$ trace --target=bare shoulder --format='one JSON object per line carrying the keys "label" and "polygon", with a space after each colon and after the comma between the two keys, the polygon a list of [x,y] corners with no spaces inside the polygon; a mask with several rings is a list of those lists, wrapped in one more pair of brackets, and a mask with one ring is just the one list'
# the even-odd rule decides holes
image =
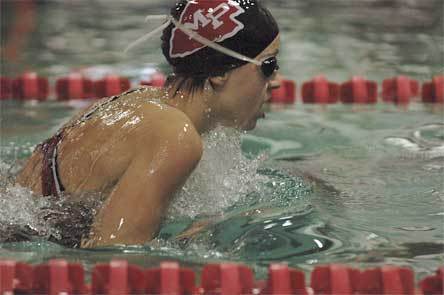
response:
{"label": "bare shoulder", "polygon": [[[154,145],[159,148],[164,148],[166,147],[180,157],[185,157],[191,161],[199,161],[201,157],[203,149],[202,140],[198,132],[189,118],[181,111],[173,107],[162,104],[154,107],[158,109],[153,111],[153,107],[147,107],[147,108],[141,112],[147,113],[143,116],[146,118],[144,125],[140,130],[142,138],[141,139],[144,143],[151,146]],[[143,136],[149,134],[151,136]]]}

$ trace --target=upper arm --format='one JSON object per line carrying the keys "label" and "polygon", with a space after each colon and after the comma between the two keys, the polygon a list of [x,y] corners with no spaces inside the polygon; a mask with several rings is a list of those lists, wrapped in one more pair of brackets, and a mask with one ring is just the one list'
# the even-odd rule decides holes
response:
{"label": "upper arm", "polygon": [[143,142],[138,148],[138,152],[99,212],[92,230],[93,244],[98,245],[121,244],[141,244],[152,238],[156,232],[167,207],[174,192],[183,184],[200,160],[202,153],[202,143],[199,135],[192,127],[186,130],[185,123],[175,126],[174,123],[162,131],[162,135],[156,141],[155,147],[150,147],[150,152],[143,152]]}

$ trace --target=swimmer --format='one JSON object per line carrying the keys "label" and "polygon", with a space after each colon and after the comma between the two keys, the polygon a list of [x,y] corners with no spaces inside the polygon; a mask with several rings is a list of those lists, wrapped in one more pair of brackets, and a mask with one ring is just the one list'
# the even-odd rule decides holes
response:
{"label": "swimmer", "polygon": [[162,51],[173,70],[163,89],[146,87],[131,90],[118,96],[106,98],[71,120],[52,137],[38,146],[16,179],[18,184],[31,189],[34,193],[56,199],[64,195],[69,199],[81,201],[88,196],[100,194],[103,201],[92,221],[90,229],[82,238],[81,247],[98,247],[119,244],[131,245],[144,244],[155,237],[165,213],[174,195],[182,186],[199,162],[203,151],[201,135],[220,125],[249,131],[255,127],[258,119],[265,117],[261,106],[270,98],[272,89],[280,87],[277,77],[278,66],[276,57],[280,46],[279,30],[275,20],[267,9],[257,0],[181,0],[172,9],[167,22],[162,25]]}

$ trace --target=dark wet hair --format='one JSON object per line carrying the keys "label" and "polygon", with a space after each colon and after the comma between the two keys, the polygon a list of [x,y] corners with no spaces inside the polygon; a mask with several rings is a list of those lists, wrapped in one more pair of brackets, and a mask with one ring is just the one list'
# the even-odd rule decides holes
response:
{"label": "dark wet hair", "polygon": [[[233,69],[248,63],[232,57],[208,47],[203,48],[188,56],[181,58],[171,58],[169,54],[170,50],[170,40],[174,24],[170,24],[163,32],[161,39],[163,53],[169,63],[173,68],[174,75],[167,78],[167,86],[178,79],[180,80],[177,90],[181,89],[185,85],[187,91],[193,91],[203,88],[206,80],[210,77],[221,75]],[[235,0],[246,12],[236,17],[245,27],[234,36],[218,43],[218,44],[249,57],[254,58],[264,50],[275,39],[279,32],[278,26],[275,20],[269,11],[257,0]],[[188,1],[186,0],[180,0],[171,10],[171,15],[178,21]]]}

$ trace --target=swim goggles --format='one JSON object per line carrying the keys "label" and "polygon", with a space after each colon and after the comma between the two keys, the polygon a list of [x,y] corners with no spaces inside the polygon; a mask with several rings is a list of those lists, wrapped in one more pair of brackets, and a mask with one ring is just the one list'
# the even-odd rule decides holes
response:
{"label": "swim goggles", "polygon": [[215,50],[232,57],[240,60],[254,64],[260,67],[261,71],[265,78],[270,78],[279,68],[276,56],[267,57],[261,61],[246,56],[227,48],[222,46],[215,42],[211,41],[186,27],[171,16],[167,15],[151,15],[146,17],[145,21],[153,20],[166,19],[167,21],[159,27],[157,28],[128,45],[124,51],[124,54],[138,45],[154,36],[158,33],[162,31],[166,28],[172,23],[183,32],[193,39]]}

